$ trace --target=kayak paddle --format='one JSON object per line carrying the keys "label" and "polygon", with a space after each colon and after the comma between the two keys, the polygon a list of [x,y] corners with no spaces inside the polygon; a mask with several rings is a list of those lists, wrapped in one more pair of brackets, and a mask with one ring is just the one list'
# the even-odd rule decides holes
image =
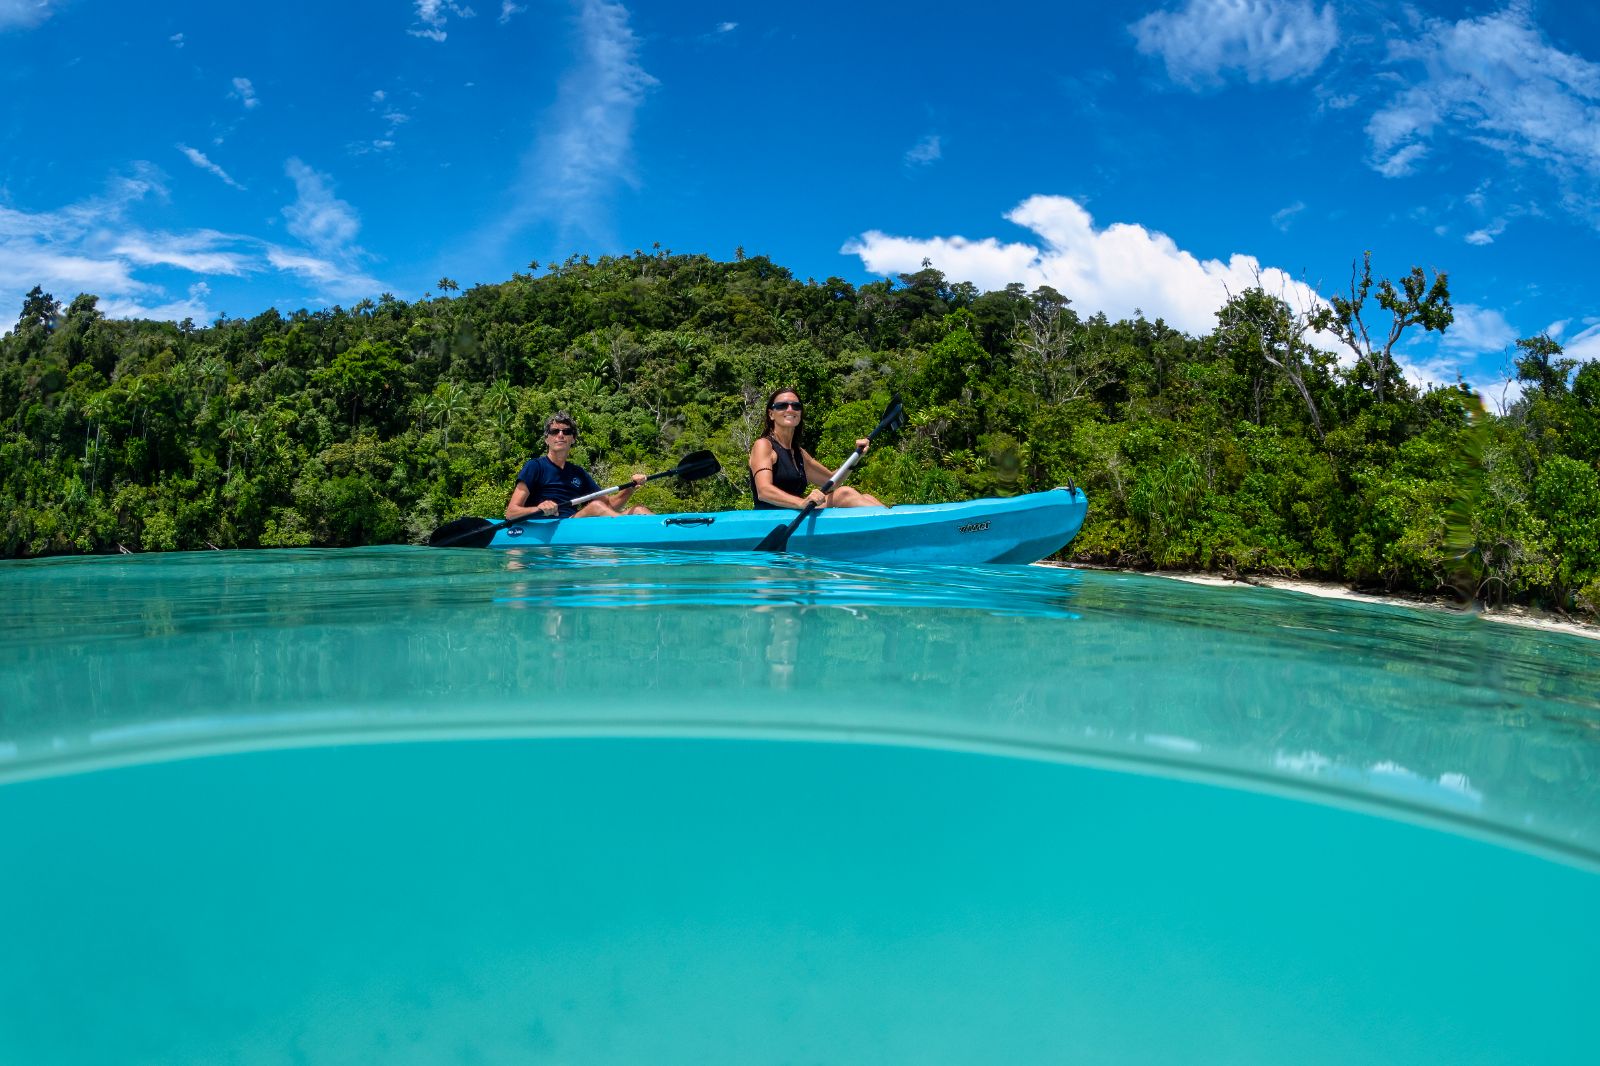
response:
{"label": "kayak paddle", "polygon": [[[434,547],[458,546],[481,548],[489,545],[499,530],[531,520],[547,517],[535,514],[493,523],[483,518],[465,517],[448,522],[434,531],[427,542]],[[676,468],[649,475],[646,482],[675,475],[684,481],[694,481],[714,475],[720,470],[720,464],[711,451],[698,451],[685,455]],[[620,491],[626,484],[609,487],[571,500],[572,506],[580,506],[595,499]]]}
{"label": "kayak paddle", "polygon": [[[814,502],[807,502],[796,518],[785,525],[778,526],[759,543],[754,550],[758,552],[784,552],[792,534],[805,518],[819,506]],[[879,423],[867,436],[869,442],[885,431],[894,431],[904,423],[905,413],[898,397],[892,397]],[[830,492],[840,480],[844,478],[862,457],[863,449],[858,446],[820,489],[825,494]]]}

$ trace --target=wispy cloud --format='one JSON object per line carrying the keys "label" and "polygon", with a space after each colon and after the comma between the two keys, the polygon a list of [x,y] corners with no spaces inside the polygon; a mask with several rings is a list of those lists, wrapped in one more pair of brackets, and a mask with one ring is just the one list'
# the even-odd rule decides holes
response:
{"label": "wispy cloud", "polygon": [[216,317],[216,312],[209,309],[211,289],[205,282],[198,282],[189,286],[186,298],[153,305],[137,300],[115,297],[98,301],[97,310],[111,318],[137,318],[179,322],[188,319],[205,322]]}
{"label": "wispy cloud", "polygon": [[220,166],[210,160],[204,153],[180,143],[175,147],[197,167],[216,176],[229,186],[243,191],[244,187],[236,181]]}
{"label": "wispy cloud", "polygon": [[1181,9],[1152,12],[1130,26],[1140,52],[1161,57],[1171,79],[1192,88],[1219,85],[1231,76],[1241,76],[1251,82],[1273,82],[1302,77],[1315,71],[1340,40],[1337,20],[1331,3],[1317,10],[1309,0],[1188,0]]}
{"label": "wispy cloud", "polygon": [[229,94],[230,98],[236,98],[240,100],[244,108],[248,110],[256,108],[260,102],[256,95],[252,82],[247,78],[235,76],[232,80],[232,90]]}
{"label": "wispy cloud", "polygon": [[270,245],[266,249],[267,262],[275,269],[298,276],[322,290],[321,299],[345,300],[372,296],[385,288],[384,283],[363,273],[349,264],[329,257],[307,254],[306,252]]}
{"label": "wispy cloud", "polygon": [[137,231],[120,236],[110,247],[110,253],[139,266],[173,266],[196,274],[241,276],[252,271],[252,257],[238,250],[241,238],[212,230],[200,230],[183,234],[153,233]]}
{"label": "wispy cloud", "polygon": [[556,101],[544,117],[542,130],[525,165],[525,176],[518,186],[518,200],[509,214],[513,228],[539,220],[554,221],[566,229],[599,238],[607,228],[606,202],[619,184],[634,185],[632,142],[636,115],[648,90],[658,82],[638,63],[639,42],[630,25],[629,13],[622,4],[603,0],[582,0],[577,18],[579,62],[563,77]]}
{"label": "wispy cloud", "polygon": [[1415,70],[1410,81],[1373,115],[1367,126],[1372,166],[1386,176],[1401,177],[1415,172],[1438,138],[1451,135],[1465,138],[1503,156],[1540,161],[1559,175],[1579,173],[1592,177],[1600,174],[1600,65],[1553,47],[1534,23],[1529,4],[1521,1],[1498,13],[1459,21],[1429,20],[1415,40],[1390,43],[1389,58],[1394,65]]}
{"label": "wispy cloud", "polygon": [[1508,221],[1503,218],[1496,218],[1490,224],[1470,232],[1464,237],[1466,243],[1479,246],[1492,244],[1496,238],[1508,227]]}
{"label": "wispy cloud", "polygon": [[1295,217],[1305,210],[1306,206],[1303,201],[1297,201],[1273,213],[1271,221],[1274,227],[1283,232],[1288,231]]}
{"label": "wispy cloud", "polygon": [[915,145],[905,153],[904,162],[909,167],[918,167],[930,165],[941,158],[942,152],[940,135],[930,134],[925,136]]}
{"label": "wispy cloud", "polygon": [[328,296],[339,299],[370,295],[382,288],[382,283],[367,275],[359,264],[369,256],[355,241],[360,229],[359,217],[352,205],[334,195],[330,176],[317,171],[297,158],[291,158],[285,165],[286,174],[296,183],[296,201],[283,209],[288,232],[308,246],[310,252],[269,245],[266,258],[273,267],[294,273],[320,286]]}
{"label": "wispy cloud", "polygon": [[165,295],[160,285],[136,277],[134,258],[116,250],[116,244],[141,239],[129,216],[133,208],[146,199],[164,200],[166,191],[155,168],[143,164],[109,182],[104,193],[51,211],[29,212],[0,206],[0,293],[0,298],[20,300],[22,294],[36,285],[66,299],[83,291],[122,300],[133,306],[144,307],[144,301]]}
{"label": "wispy cloud", "polygon": [[509,23],[513,16],[526,12],[526,7],[515,3],[511,0],[502,0],[501,11],[497,22],[503,25]]}
{"label": "wispy cloud", "polygon": [[[449,0],[414,0],[417,23],[406,30],[410,35],[443,43],[448,35],[445,29],[449,17],[468,18],[476,17],[472,7],[457,4]],[[509,20],[504,8],[514,5],[506,4],[502,11],[501,22]]]}
{"label": "wispy cloud", "polygon": [[1517,333],[1501,312],[1467,303],[1453,305],[1454,320],[1440,340],[1440,347],[1453,352],[1474,355],[1486,354],[1504,351],[1516,341]]}
{"label": "wispy cloud", "polygon": [[180,32],[172,35],[168,38],[169,42],[173,44],[176,49],[181,49],[185,46],[184,34]]}
{"label": "wispy cloud", "polygon": [[318,172],[297,158],[291,158],[286,163],[285,172],[295,183],[297,194],[295,202],[283,209],[289,232],[313,248],[326,252],[348,249],[359,231],[359,219],[353,207],[334,195],[328,176]]}
{"label": "wispy cloud", "polygon": [[[285,210],[289,232],[307,245],[300,249],[250,236],[203,228],[173,233],[141,227],[137,216],[152,203],[169,198],[161,172],[145,163],[109,181],[102,194],[48,211],[30,212],[0,205],[0,302],[18,301],[35,284],[65,299],[83,291],[101,297],[100,309],[111,317],[212,318],[205,304],[211,297],[207,278],[238,277],[274,270],[300,279],[315,289],[307,303],[323,303],[372,295],[388,287],[361,269],[366,255],[354,242],[359,223],[353,208],[333,195],[329,179],[295,159],[287,167],[299,190],[295,203]],[[168,290],[174,271],[189,275],[187,295],[173,300]]]}
{"label": "wispy cloud", "polygon": [[0,32],[12,29],[28,29],[38,25],[50,17],[56,7],[60,6],[58,0],[0,0]]}

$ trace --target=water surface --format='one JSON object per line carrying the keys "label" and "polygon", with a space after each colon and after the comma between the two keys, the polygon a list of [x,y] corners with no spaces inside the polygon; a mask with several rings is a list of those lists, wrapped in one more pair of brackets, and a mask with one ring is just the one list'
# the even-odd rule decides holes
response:
{"label": "water surface", "polygon": [[221,553],[15,563],[0,567],[0,822],[6,842],[0,913],[17,915],[0,966],[0,1061],[37,1063],[836,1062],[1590,1062],[1600,944],[1600,663],[1591,642],[1446,614],[1113,574],[1024,567],[884,569],[775,557],[385,550]]}

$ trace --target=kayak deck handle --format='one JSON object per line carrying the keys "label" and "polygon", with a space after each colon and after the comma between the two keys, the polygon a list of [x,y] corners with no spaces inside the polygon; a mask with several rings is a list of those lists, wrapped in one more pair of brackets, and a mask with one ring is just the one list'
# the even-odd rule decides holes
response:
{"label": "kayak deck handle", "polygon": [[669,526],[708,526],[714,524],[716,518],[707,516],[698,516],[683,518],[665,518],[663,524]]}

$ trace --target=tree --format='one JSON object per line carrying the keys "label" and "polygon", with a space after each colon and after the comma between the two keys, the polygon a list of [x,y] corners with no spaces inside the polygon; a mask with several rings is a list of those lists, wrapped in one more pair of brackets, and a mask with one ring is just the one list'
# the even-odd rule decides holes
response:
{"label": "tree", "polygon": [[[1308,359],[1312,349],[1304,337],[1313,327],[1314,316],[1296,312],[1281,298],[1268,295],[1261,287],[1258,274],[1256,286],[1237,296],[1230,296],[1227,303],[1218,313],[1217,339],[1243,358],[1243,365],[1248,368],[1253,359],[1276,368],[1295,389],[1305,406],[1317,439],[1325,439],[1320,411],[1305,379],[1311,368]],[[1253,373],[1252,384],[1255,423],[1262,424],[1262,375]]]}
{"label": "tree", "polygon": [[1376,344],[1362,315],[1372,288],[1371,251],[1364,254],[1359,273],[1353,265],[1349,297],[1335,296],[1330,299],[1331,307],[1320,308],[1310,316],[1311,329],[1332,333],[1355,354],[1358,365],[1369,373],[1374,400],[1381,401],[1397,375],[1391,352],[1406,330],[1419,324],[1428,332],[1444,332],[1454,320],[1446,273],[1436,271],[1430,284],[1421,267],[1413,267],[1398,289],[1387,278],[1378,282],[1378,304],[1391,315],[1387,336]]}
{"label": "tree", "polygon": [[449,445],[451,423],[467,413],[469,407],[466,392],[460,385],[453,381],[445,381],[438,384],[423,406],[424,414],[431,424],[439,426],[443,432],[443,444]]}
{"label": "tree", "polygon": [[19,333],[34,327],[41,329],[46,333],[51,332],[54,328],[61,311],[61,303],[36,285],[25,297],[17,325]]}
{"label": "tree", "polygon": [[341,404],[348,402],[350,406],[350,425],[354,427],[363,408],[379,410],[393,399],[394,383],[399,377],[402,367],[395,355],[394,346],[387,343],[364,340],[338,354],[330,365],[312,373],[312,383],[330,390]]}
{"label": "tree", "polygon": [[1523,353],[1514,360],[1517,380],[1534,385],[1547,396],[1554,398],[1566,394],[1568,389],[1567,382],[1572,370],[1579,365],[1579,360],[1569,358],[1559,359],[1565,349],[1545,333],[1534,337],[1518,339],[1515,346]]}

